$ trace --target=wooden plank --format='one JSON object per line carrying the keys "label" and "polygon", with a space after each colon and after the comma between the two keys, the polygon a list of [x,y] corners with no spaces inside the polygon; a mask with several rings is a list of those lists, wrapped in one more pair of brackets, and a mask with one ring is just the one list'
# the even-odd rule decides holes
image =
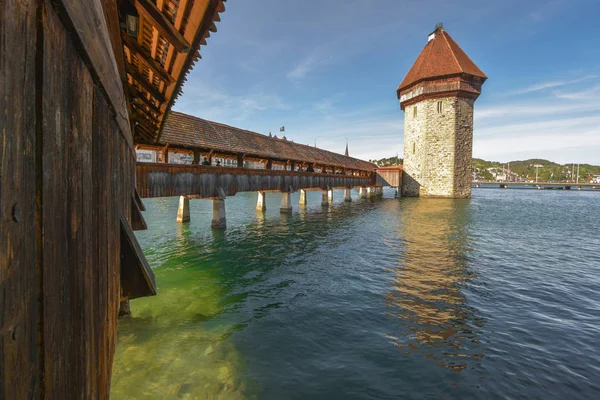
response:
{"label": "wooden plank", "polygon": [[139,13],[147,19],[151,21],[152,25],[160,32],[169,43],[171,43],[178,52],[186,53],[190,51],[190,44],[183,36],[164,15],[161,11],[158,10],[154,4],[147,0],[135,0],[135,5]]}
{"label": "wooden plank", "polygon": [[36,138],[36,99],[35,95],[36,51],[36,1],[8,1],[0,6],[0,320],[0,399],[21,399],[40,398],[41,390],[38,331],[39,313],[37,304],[39,248],[37,240],[41,235],[37,218],[41,210],[36,208],[36,179],[42,179],[36,172],[42,172],[38,161],[40,144]]}
{"label": "wooden plank", "polygon": [[144,204],[136,188],[134,191],[134,196],[135,200],[138,205],[138,208],[142,211],[146,211],[145,205]]}
{"label": "wooden plank", "polygon": [[134,100],[140,100],[137,102],[147,106],[151,109],[151,110],[157,114],[162,114],[162,112],[159,107],[157,107],[154,99],[150,100],[136,88],[132,86],[130,86],[130,92]]}
{"label": "wooden plank", "polygon": [[68,39],[60,20],[51,6],[47,6],[43,35],[44,54],[43,67],[44,71],[42,111],[44,144],[43,165],[44,175],[42,196],[44,204],[43,225],[44,230],[43,253],[43,309],[49,311],[44,313],[43,329],[44,353],[44,393],[68,393],[76,371],[65,371],[71,360],[74,331],[71,322],[62,320],[71,318],[69,313],[71,297],[67,284],[68,278],[68,268],[58,268],[68,265],[68,246],[69,238],[68,199],[65,185],[67,177],[65,173],[68,167],[66,152],[69,112],[67,79],[63,71],[72,66],[66,61],[74,57],[69,54]]}
{"label": "wooden plank", "polygon": [[121,237],[121,283],[124,295],[129,299],[133,299],[146,296],[156,295],[156,287],[154,275],[136,239],[134,234],[125,218],[120,217]]}
{"label": "wooden plank", "polygon": [[155,73],[163,80],[170,84],[176,81],[157,61],[153,59],[151,55],[125,32],[122,32],[122,36],[124,44],[128,47],[128,49],[140,59]]}
{"label": "wooden plank", "polygon": [[145,119],[149,122],[153,124],[157,124],[158,123],[158,119],[156,116],[152,115],[151,111],[148,110],[142,106],[140,106],[136,104],[134,104],[132,108],[135,115],[134,116],[138,115]]}
{"label": "wooden plank", "polygon": [[94,303],[98,317],[94,322],[94,328],[95,334],[98,339],[96,343],[98,356],[98,360],[96,365],[98,386],[97,391],[99,399],[109,395],[105,383],[108,378],[108,370],[106,353],[108,348],[107,344],[108,338],[106,311],[108,307],[108,279],[109,269],[107,249],[109,240],[108,223],[108,197],[109,183],[108,162],[109,158],[107,133],[111,127],[109,123],[110,115],[106,104],[101,96],[95,96],[93,116],[94,124],[92,160],[94,185],[93,198],[95,202],[93,227],[96,255],[95,259],[96,265],[95,272],[95,290],[97,294],[94,298]]}
{"label": "wooden plank", "polygon": [[115,111],[120,130],[133,150],[132,133],[130,127],[127,103],[117,64],[110,39],[108,27],[100,0],[90,0],[83,2],[79,0],[52,0],[65,26],[69,31],[72,37],[77,43],[77,47],[81,49],[80,55],[91,68],[92,75],[97,83],[102,86],[109,102]]}
{"label": "wooden plank", "polygon": [[129,63],[126,68],[128,74],[145,90],[153,97],[161,103],[163,103],[166,101],[164,95],[158,91],[158,89],[147,81],[147,79],[139,74],[139,72],[134,69]]}
{"label": "wooden plank", "polygon": [[131,224],[133,231],[147,230],[147,225],[145,220],[142,214],[137,201],[134,194],[131,203]]}
{"label": "wooden plank", "polygon": [[141,136],[143,138],[150,142],[153,142],[156,136],[156,134],[152,134],[145,128],[141,125],[137,124],[134,129],[135,129],[136,134]]}

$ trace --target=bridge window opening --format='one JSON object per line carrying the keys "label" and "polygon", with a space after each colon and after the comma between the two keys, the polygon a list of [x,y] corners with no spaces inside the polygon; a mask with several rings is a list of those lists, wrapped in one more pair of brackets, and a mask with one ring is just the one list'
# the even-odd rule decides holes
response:
{"label": "bridge window opening", "polygon": [[437,104],[437,113],[442,113],[443,111],[443,105],[442,101],[438,101]]}
{"label": "bridge window opening", "polygon": [[417,110],[417,106],[414,106],[413,109],[413,117],[415,117],[416,119],[418,111]]}

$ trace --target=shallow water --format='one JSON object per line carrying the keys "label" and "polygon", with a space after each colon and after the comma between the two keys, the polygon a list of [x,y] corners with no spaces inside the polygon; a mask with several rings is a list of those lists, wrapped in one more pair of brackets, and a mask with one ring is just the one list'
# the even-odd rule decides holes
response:
{"label": "shallow water", "polygon": [[334,204],[328,208],[320,207],[320,192],[308,192],[309,207],[298,208],[298,195],[293,196],[294,213],[280,216],[278,194],[267,194],[267,213],[255,213],[256,193],[243,193],[227,200],[227,231],[210,230],[211,201],[191,200],[191,224],[175,224],[178,198],[144,199],[148,211],[144,213],[149,230],[136,233],[156,275],[159,296],[131,301],[133,318],[120,320],[111,394],[113,399],[407,399],[434,398],[588,399],[600,397],[600,192],[474,189],[471,200],[393,199],[393,191],[387,189],[383,200],[358,200],[345,205],[342,191],[336,191]]}

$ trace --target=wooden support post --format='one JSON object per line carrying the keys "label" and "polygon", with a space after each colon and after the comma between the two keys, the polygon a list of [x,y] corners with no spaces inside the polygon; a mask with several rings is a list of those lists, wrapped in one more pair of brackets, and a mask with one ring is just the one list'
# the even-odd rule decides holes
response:
{"label": "wooden support post", "polygon": [[185,196],[180,196],[180,198],[177,216],[177,222],[180,223],[185,223],[190,222],[190,217],[189,198]]}
{"label": "wooden support post", "polygon": [[299,203],[301,206],[305,206],[307,205],[306,190],[302,189],[300,189],[300,198]]}
{"label": "wooden support post", "polygon": [[291,194],[288,192],[282,192],[281,194],[282,196],[280,210],[281,213],[290,213],[292,212],[292,208],[291,204],[290,199]]}
{"label": "wooden support post", "polygon": [[256,207],[257,211],[265,211],[266,209],[266,192],[260,192],[259,190],[258,195],[257,201],[257,205]]}
{"label": "wooden support post", "polygon": [[344,190],[346,191],[345,192],[344,201],[346,202],[350,202],[352,201],[351,190],[353,189],[348,188]]}
{"label": "wooden support post", "polygon": [[272,168],[272,160],[267,160],[266,168],[267,170],[271,170]]}
{"label": "wooden support post", "polygon": [[124,318],[131,317],[132,313],[131,315],[130,303],[128,299],[124,299],[126,300],[121,301],[119,305],[119,309],[118,316],[120,318]]}
{"label": "wooden support post", "polygon": [[240,168],[244,168],[244,155],[242,154],[238,154],[237,159],[237,167]]}
{"label": "wooden support post", "polygon": [[226,228],[226,219],[225,204],[225,200],[219,199],[213,199],[213,216],[211,224],[211,227],[214,228],[222,229]]}
{"label": "wooden support post", "polygon": [[200,161],[201,155],[199,151],[193,151],[193,158],[194,156],[193,163],[195,165],[200,165],[201,163],[201,159]]}
{"label": "wooden support post", "polygon": [[295,167],[296,167],[295,161],[291,161],[290,166],[290,171],[295,171]]}
{"label": "wooden support post", "polygon": [[324,206],[329,206],[329,191],[325,190],[326,191],[322,191],[322,200],[321,205]]}
{"label": "wooden support post", "polygon": [[168,156],[169,152],[168,149],[168,145],[167,145],[161,149],[160,152],[162,159],[162,163],[168,163],[169,161]]}

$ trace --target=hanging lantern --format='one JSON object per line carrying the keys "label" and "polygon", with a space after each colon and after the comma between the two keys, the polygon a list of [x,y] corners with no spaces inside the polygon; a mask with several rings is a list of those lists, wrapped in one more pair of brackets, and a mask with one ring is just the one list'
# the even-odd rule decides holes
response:
{"label": "hanging lantern", "polygon": [[132,37],[137,38],[139,30],[139,14],[135,6],[128,1],[126,1],[122,7],[123,13],[125,17],[125,29],[127,34]]}

